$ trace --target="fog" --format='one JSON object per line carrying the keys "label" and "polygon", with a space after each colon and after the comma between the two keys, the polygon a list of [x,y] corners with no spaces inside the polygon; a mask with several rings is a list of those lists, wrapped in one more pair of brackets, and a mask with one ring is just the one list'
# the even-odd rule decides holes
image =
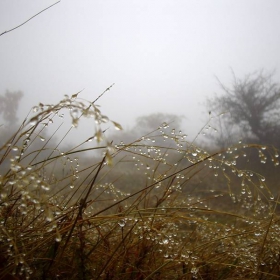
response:
{"label": "fog", "polygon": [[[40,103],[56,103],[66,94],[70,95],[83,90],[79,96],[92,101],[109,86],[114,85],[98,102],[104,113],[127,129],[133,126],[135,118],[156,112],[184,115],[183,131],[193,137],[207,121],[208,113],[204,105],[206,98],[221,93],[216,77],[229,87],[232,80],[231,68],[239,78],[247,74],[262,69],[269,71],[275,70],[275,80],[280,81],[280,38],[279,34],[280,18],[280,2],[276,0],[206,0],[202,1],[194,0],[122,0],[114,1],[110,0],[82,1],[67,0],[61,2],[42,13],[21,27],[0,37],[0,94],[4,94],[7,89],[11,91],[21,90],[24,94],[19,111],[22,118],[34,104]],[[55,1],[32,1],[0,0],[0,33],[19,25]]]}

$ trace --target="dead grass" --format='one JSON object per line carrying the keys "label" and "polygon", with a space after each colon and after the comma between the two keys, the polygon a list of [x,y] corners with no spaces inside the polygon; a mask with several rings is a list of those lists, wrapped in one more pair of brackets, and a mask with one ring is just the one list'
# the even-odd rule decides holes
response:
{"label": "dead grass", "polygon": [[[238,168],[238,158],[244,156],[248,151],[257,150],[261,161],[267,162],[267,153],[277,166],[278,152],[272,148],[240,143],[223,151],[211,154],[186,140],[186,136],[165,124],[131,143],[115,143],[110,139],[106,139],[103,124],[110,121],[100,110],[95,102],[87,102],[74,95],[64,99],[56,105],[40,105],[33,108],[31,117],[26,118],[20,128],[1,149],[0,165],[4,167],[0,180],[0,279],[192,279],[279,279],[280,271],[280,221],[277,212],[278,198],[274,196],[262,175],[251,170]],[[78,126],[80,118],[91,118],[95,126],[95,134],[89,139],[67,151],[59,151],[71,128]],[[73,125],[58,144],[50,149],[48,145],[56,132],[45,138],[44,131],[60,120],[68,110]],[[80,161],[91,151],[95,156],[86,164],[80,165]],[[111,121],[117,130],[122,129],[119,124]],[[84,149],[84,144],[92,145]]]}

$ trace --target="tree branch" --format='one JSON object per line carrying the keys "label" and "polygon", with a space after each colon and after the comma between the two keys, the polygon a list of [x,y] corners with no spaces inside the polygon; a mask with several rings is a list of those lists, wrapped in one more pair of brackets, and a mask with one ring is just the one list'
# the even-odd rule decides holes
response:
{"label": "tree branch", "polygon": [[55,5],[59,3],[60,2],[62,1],[60,0],[59,1],[46,8],[34,15],[30,18],[21,24],[9,30],[5,31],[2,33],[0,35],[1,36],[14,30],[22,26],[28,22],[32,19],[34,18],[43,12]]}

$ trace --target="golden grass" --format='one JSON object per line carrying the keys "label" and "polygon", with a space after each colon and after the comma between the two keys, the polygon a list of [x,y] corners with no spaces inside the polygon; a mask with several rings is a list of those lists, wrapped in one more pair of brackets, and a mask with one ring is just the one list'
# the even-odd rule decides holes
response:
{"label": "golden grass", "polygon": [[[274,148],[239,143],[222,151],[210,153],[187,141],[185,135],[171,128],[165,123],[154,131],[130,143],[115,143],[107,137],[102,124],[110,122],[101,112],[95,101],[89,102],[79,99],[77,94],[63,100],[55,105],[40,105],[33,108],[31,117],[26,118],[18,130],[0,150],[2,173],[0,180],[0,279],[193,279],[280,279],[280,234],[279,217],[277,213],[278,199],[266,184],[263,175],[250,169],[250,161],[245,169],[239,167],[241,157],[256,150],[264,164],[270,157],[277,166],[279,156]],[[67,151],[60,151],[60,147],[72,128],[77,126],[82,117],[92,119],[95,126],[95,134],[89,139]],[[57,145],[49,149],[56,131],[46,139],[44,131],[62,118],[68,110],[73,125]],[[117,122],[111,122],[118,129],[122,128]],[[90,153],[95,154],[90,160],[85,158]],[[93,146],[85,148],[84,144]]]}

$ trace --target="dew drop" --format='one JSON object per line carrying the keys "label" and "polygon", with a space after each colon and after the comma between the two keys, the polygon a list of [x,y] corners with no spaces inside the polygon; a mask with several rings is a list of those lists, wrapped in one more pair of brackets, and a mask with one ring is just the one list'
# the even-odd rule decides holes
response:
{"label": "dew drop", "polygon": [[10,168],[11,168],[12,171],[16,172],[20,170],[21,168],[21,166],[20,165],[16,165],[12,164]]}
{"label": "dew drop", "polygon": [[109,119],[107,116],[102,115],[101,118],[101,122],[106,123],[110,120]]}
{"label": "dew drop", "polygon": [[78,116],[78,108],[77,110],[76,108],[72,110],[71,113],[74,118],[77,118]]}
{"label": "dew drop", "polygon": [[46,219],[49,223],[50,222],[53,220],[53,217],[51,216],[47,216]]}
{"label": "dew drop", "polygon": [[39,107],[38,106],[34,106],[32,109],[34,113],[38,112],[39,111]]}
{"label": "dew drop", "polygon": [[36,125],[36,124],[38,121],[38,117],[34,117],[30,119],[32,120],[29,121],[29,125],[32,126]]}
{"label": "dew drop", "polygon": [[193,268],[192,266],[191,273],[196,275],[198,272],[198,268],[194,267]]}
{"label": "dew drop", "polygon": [[120,227],[124,227],[126,223],[125,220],[120,220],[118,223],[118,224]]}
{"label": "dew drop", "polygon": [[169,242],[169,240],[167,239],[165,239],[161,242],[164,244],[168,244]]}
{"label": "dew drop", "polygon": [[122,126],[118,123],[113,121],[112,122],[116,130],[123,130]]}
{"label": "dew drop", "polygon": [[50,190],[50,187],[49,186],[45,184],[41,184],[41,188],[46,191]]}
{"label": "dew drop", "polygon": [[57,237],[56,235],[55,241],[57,242],[61,242],[62,239],[60,235],[58,235]]}
{"label": "dew drop", "polygon": [[89,138],[85,141],[88,142],[92,142],[94,138],[94,136]]}

